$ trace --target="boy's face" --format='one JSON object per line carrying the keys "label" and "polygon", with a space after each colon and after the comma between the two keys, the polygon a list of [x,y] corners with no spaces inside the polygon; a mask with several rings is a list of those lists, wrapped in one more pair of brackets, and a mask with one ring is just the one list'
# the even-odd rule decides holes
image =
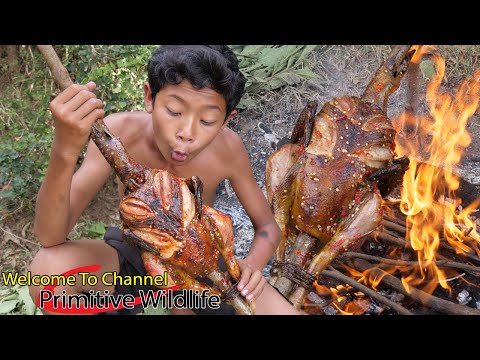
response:
{"label": "boy's face", "polygon": [[177,166],[186,164],[211,143],[219,132],[225,127],[237,111],[232,111],[225,122],[226,110],[226,103],[223,97],[212,89],[204,88],[199,90],[192,87],[190,83],[184,80],[179,85],[167,85],[156,94],[154,103],[152,103],[152,92],[147,82],[144,87],[146,111],[152,114],[153,127],[156,145],[166,160],[170,163]]}

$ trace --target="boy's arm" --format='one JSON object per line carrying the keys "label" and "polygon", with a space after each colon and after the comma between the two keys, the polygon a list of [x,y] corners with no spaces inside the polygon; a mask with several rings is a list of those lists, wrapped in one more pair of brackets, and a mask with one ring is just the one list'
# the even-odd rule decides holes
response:
{"label": "boy's arm", "polygon": [[[253,300],[258,296],[266,282],[257,278],[261,275],[262,270],[273,255],[279,243],[280,235],[280,230],[274,218],[267,200],[256,181],[253,173],[248,154],[240,138],[235,134],[230,144],[235,147],[231,161],[235,170],[229,179],[234,190],[238,198],[251,220],[254,227],[255,233],[250,250],[244,261],[239,261],[242,268],[242,278],[239,285],[240,291],[245,285],[248,289],[248,293],[254,292]],[[261,289],[251,290],[255,283],[261,284]],[[247,279],[250,275],[252,279]]]}
{"label": "boy's arm", "polygon": [[95,153],[101,154],[93,143],[89,144],[86,160],[77,173],[73,175],[78,157],[88,139],[92,123],[97,119],[103,117],[102,102],[96,98],[92,92],[95,88],[94,82],[86,85],[75,84],[69,87],[55,98],[50,104],[50,109],[55,122],[55,131],[48,168],[37,197],[34,231],[41,245],[45,247],[49,247],[63,243],[80,214],[102,185],[110,172],[107,162],[103,158],[103,164]]}

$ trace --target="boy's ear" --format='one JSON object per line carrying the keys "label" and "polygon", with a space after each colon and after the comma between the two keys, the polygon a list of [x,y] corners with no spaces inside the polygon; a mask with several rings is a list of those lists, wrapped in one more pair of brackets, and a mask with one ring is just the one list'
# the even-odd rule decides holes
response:
{"label": "boy's ear", "polygon": [[151,90],[150,86],[147,82],[145,83],[144,84],[144,100],[145,108],[148,113],[152,113],[153,111],[152,91]]}
{"label": "boy's ear", "polygon": [[222,125],[221,129],[222,128],[223,130],[237,113],[237,110],[233,110],[227,118]]}

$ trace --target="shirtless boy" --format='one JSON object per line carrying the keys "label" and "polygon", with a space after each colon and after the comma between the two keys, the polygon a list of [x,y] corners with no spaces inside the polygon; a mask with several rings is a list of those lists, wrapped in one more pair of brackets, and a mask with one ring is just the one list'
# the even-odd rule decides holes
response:
{"label": "shirtless boy", "polygon": [[[300,314],[297,310],[267,283],[261,272],[275,251],[279,240],[279,230],[266,200],[253,175],[248,154],[240,137],[227,126],[236,113],[235,109],[244,92],[245,78],[238,68],[238,61],[228,46],[165,46],[158,48],[153,54],[148,65],[148,81],[144,86],[145,111],[117,113],[105,117],[104,121],[113,134],[119,137],[130,155],[136,162],[151,168],[164,169],[177,176],[187,178],[196,175],[203,181],[203,202],[213,207],[217,186],[225,179],[229,180],[238,198],[254,225],[255,233],[251,248],[245,259],[238,259],[241,270],[241,279],[237,287],[248,301],[255,301],[255,314]],[[42,247],[33,260],[30,269],[32,275],[52,275],[90,264],[100,264],[102,268],[95,274],[99,279],[104,272],[115,272],[121,275],[145,275],[138,249],[117,239],[102,241],[91,239],[67,241],[67,236],[82,213],[110,176],[112,170],[94,143],[90,139],[84,161],[76,172],[75,167],[78,157],[89,138],[91,126],[96,119],[104,117],[103,102],[94,95],[95,83],[90,82],[85,85],[74,84],[58,95],[49,105],[55,124],[55,131],[50,160],[44,181],[39,192],[36,206],[35,233]],[[131,291],[104,285],[100,281],[94,286],[83,285],[78,280],[74,286],[57,287],[55,291],[59,293],[63,290],[68,294],[87,293],[91,290],[114,293]],[[31,285],[30,294],[35,301],[42,288]],[[172,309],[173,314],[194,313],[190,310]]]}

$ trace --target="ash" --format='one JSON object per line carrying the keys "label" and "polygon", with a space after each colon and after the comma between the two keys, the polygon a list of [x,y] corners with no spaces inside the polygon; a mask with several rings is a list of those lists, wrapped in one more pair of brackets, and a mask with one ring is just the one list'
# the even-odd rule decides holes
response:
{"label": "ash", "polygon": [[[242,259],[247,256],[255,233],[251,222],[243,207],[236,196],[227,180],[224,180],[217,190],[217,198],[214,207],[230,216],[232,220],[235,240],[235,256]],[[273,258],[272,258],[262,271],[263,275],[268,278],[270,271]]]}

